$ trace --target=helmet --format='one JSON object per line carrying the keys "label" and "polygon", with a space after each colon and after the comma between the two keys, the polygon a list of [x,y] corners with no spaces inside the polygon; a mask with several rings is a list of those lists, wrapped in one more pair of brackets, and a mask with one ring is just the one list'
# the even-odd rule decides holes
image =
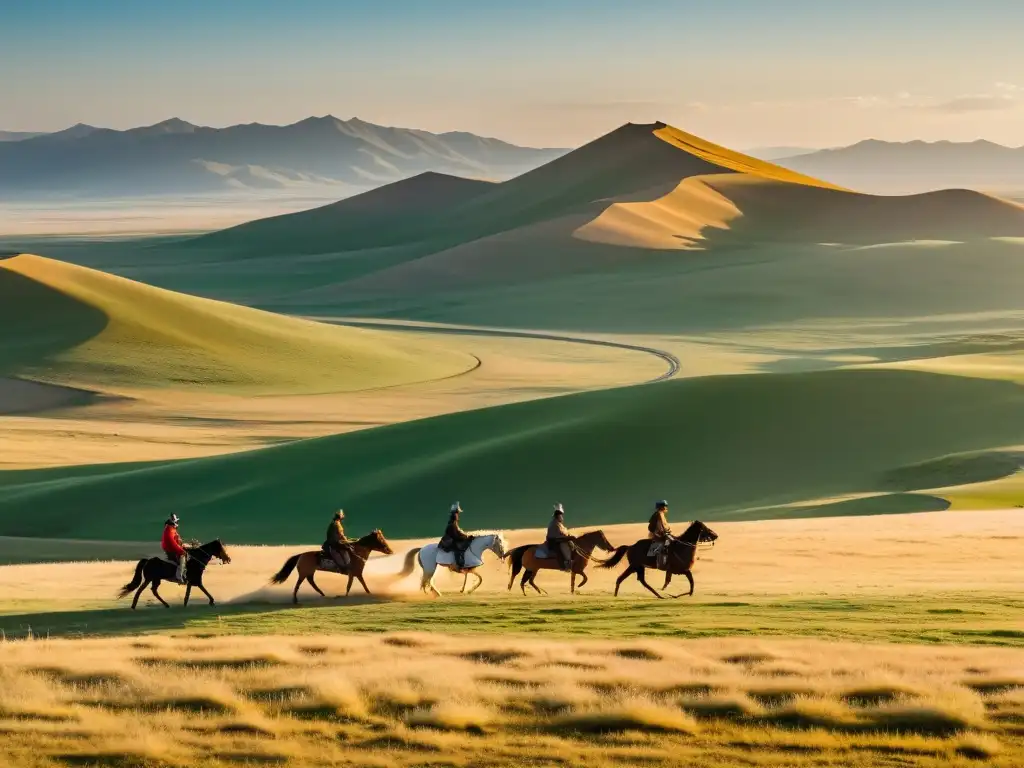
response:
{"label": "helmet", "polygon": [[669,508],[668,507],[668,502],[665,500],[661,500],[655,503],[655,510],[665,509]]}
{"label": "helmet", "polygon": [[459,502],[457,501],[451,506],[450,510],[451,514],[459,514],[462,510]]}
{"label": "helmet", "polygon": [[176,528],[178,526],[179,520],[178,516],[175,514],[171,514],[168,520],[168,523]]}
{"label": "helmet", "polygon": [[335,512],[334,517],[339,520],[344,519],[345,515],[344,510],[340,509]]}
{"label": "helmet", "polygon": [[554,515],[564,515],[564,510],[563,505],[559,503],[554,506]]}

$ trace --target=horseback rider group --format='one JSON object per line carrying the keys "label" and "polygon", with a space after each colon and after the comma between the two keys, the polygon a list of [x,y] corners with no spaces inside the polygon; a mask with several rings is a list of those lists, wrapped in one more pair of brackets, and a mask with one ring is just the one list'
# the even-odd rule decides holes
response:
{"label": "horseback rider group", "polygon": [[[565,524],[565,510],[561,503],[554,505],[552,518],[548,526],[545,541],[550,557],[558,559],[562,570],[572,571],[573,537]],[[345,513],[340,509],[335,512],[327,530],[323,551],[326,557],[333,561],[341,573],[346,573],[353,557],[352,540],[345,535],[343,524]],[[651,552],[656,558],[657,568],[664,570],[673,536],[667,521],[668,502],[661,500],[656,503],[654,512],[649,521],[649,535],[653,542]],[[458,569],[465,569],[465,554],[473,538],[461,529],[459,520],[462,509],[458,501],[451,506],[448,523],[444,535],[438,545],[441,550],[453,553]],[[170,561],[177,565],[176,582],[185,584],[188,553],[178,531],[179,517],[173,513],[165,523],[160,545]]]}

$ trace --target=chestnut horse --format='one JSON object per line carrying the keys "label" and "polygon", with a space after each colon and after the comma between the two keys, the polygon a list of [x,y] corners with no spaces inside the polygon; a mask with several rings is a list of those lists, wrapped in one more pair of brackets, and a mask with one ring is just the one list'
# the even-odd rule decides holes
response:
{"label": "chestnut horse", "polygon": [[[557,553],[550,553],[548,558],[536,558],[537,545],[524,545],[514,549],[509,553],[511,573],[508,589],[510,590],[520,570],[525,569],[520,585],[524,595],[527,583],[539,593],[546,594],[534,581],[537,572],[542,569],[561,570],[561,556]],[[589,579],[585,571],[595,547],[607,552],[615,551],[602,530],[596,530],[573,538],[570,545],[572,551],[571,586],[571,593],[575,595],[576,587],[576,575],[583,576],[578,588],[583,587]]]}
{"label": "chestnut horse", "polygon": [[[295,555],[288,559],[277,574],[271,580],[272,584],[283,584],[297,567],[299,577],[293,592],[293,603],[298,603],[297,594],[302,582],[307,581],[322,596],[327,597],[314,580],[314,573],[319,570],[329,572],[340,573],[334,561],[326,557],[321,550],[312,550]],[[377,551],[389,555],[394,553],[381,531],[377,529],[351,544],[352,550],[348,567],[343,573],[349,576],[345,596],[349,595],[355,579],[359,581],[366,593],[370,592],[363,578],[363,572],[366,561],[372,551]]]}
{"label": "chestnut horse", "polygon": [[[714,542],[719,536],[701,521],[694,521],[681,536],[674,538],[669,547],[666,565],[666,577],[663,591],[669,585],[672,575],[685,575],[690,583],[689,597],[694,593],[694,582],[691,571],[696,557],[697,545],[701,543]],[[658,568],[655,556],[649,554],[652,543],[650,537],[639,541],[632,545],[618,547],[614,555],[599,567],[606,568],[614,567],[628,554],[628,567],[616,580],[615,595],[617,596],[621,583],[630,575],[635,573],[640,583],[658,598],[664,598],[661,594],[649,585],[644,578],[646,568]]]}

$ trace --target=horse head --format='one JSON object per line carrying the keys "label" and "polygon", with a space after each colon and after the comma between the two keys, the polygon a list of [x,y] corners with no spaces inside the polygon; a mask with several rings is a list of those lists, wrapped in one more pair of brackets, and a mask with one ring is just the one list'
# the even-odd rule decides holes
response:
{"label": "horse head", "polygon": [[499,559],[504,559],[508,552],[508,543],[503,533],[499,532],[491,534],[491,541],[486,547],[496,554]]}
{"label": "horse head", "polygon": [[718,534],[716,533],[701,521],[698,520],[693,523],[691,527],[697,527],[698,531],[697,543],[713,543],[718,539]]}
{"label": "horse head", "polygon": [[610,552],[614,551],[615,547],[611,544],[603,530],[598,530],[597,532],[599,535],[598,545],[603,551]]}
{"label": "horse head", "polygon": [[365,538],[370,539],[369,545],[371,549],[381,552],[386,555],[392,555],[393,551],[380,529],[375,529]]}
{"label": "horse head", "polygon": [[231,560],[222,541],[219,538],[198,548],[208,553],[211,557],[215,557],[225,564],[230,564]]}

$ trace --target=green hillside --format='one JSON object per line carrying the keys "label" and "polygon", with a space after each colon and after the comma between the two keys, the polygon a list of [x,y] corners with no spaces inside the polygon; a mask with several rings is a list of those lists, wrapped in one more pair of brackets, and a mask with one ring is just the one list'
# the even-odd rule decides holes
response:
{"label": "green hillside", "polygon": [[[345,506],[353,532],[379,526],[391,537],[431,535],[442,532],[449,504],[458,498],[466,510],[464,524],[470,528],[539,526],[545,523],[553,502],[565,503],[570,525],[583,526],[644,519],[654,498],[666,497],[673,503],[673,518],[731,519],[760,516],[749,509],[859,492],[902,492],[939,485],[943,457],[958,453],[990,451],[1019,443],[1024,432],[1024,388],[1012,383],[906,371],[846,370],[816,373],[702,378],[581,394],[462,413],[225,456],[147,465],[120,465],[0,473],[0,535],[125,540],[151,539],[168,512],[181,514],[189,536],[221,536],[233,542],[276,543],[315,541],[332,509]],[[962,478],[963,462],[949,462],[954,478]],[[894,503],[891,511],[905,511],[906,504]]]}
{"label": "green hillside", "polygon": [[105,273],[30,254],[0,260],[0,322],[5,332],[0,338],[0,376],[18,375],[49,382],[107,391],[131,390],[139,388],[194,388],[251,394],[336,392],[440,378],[470,370],[476,363],[471,356],[385,332],[331,326],[164,290]]}

